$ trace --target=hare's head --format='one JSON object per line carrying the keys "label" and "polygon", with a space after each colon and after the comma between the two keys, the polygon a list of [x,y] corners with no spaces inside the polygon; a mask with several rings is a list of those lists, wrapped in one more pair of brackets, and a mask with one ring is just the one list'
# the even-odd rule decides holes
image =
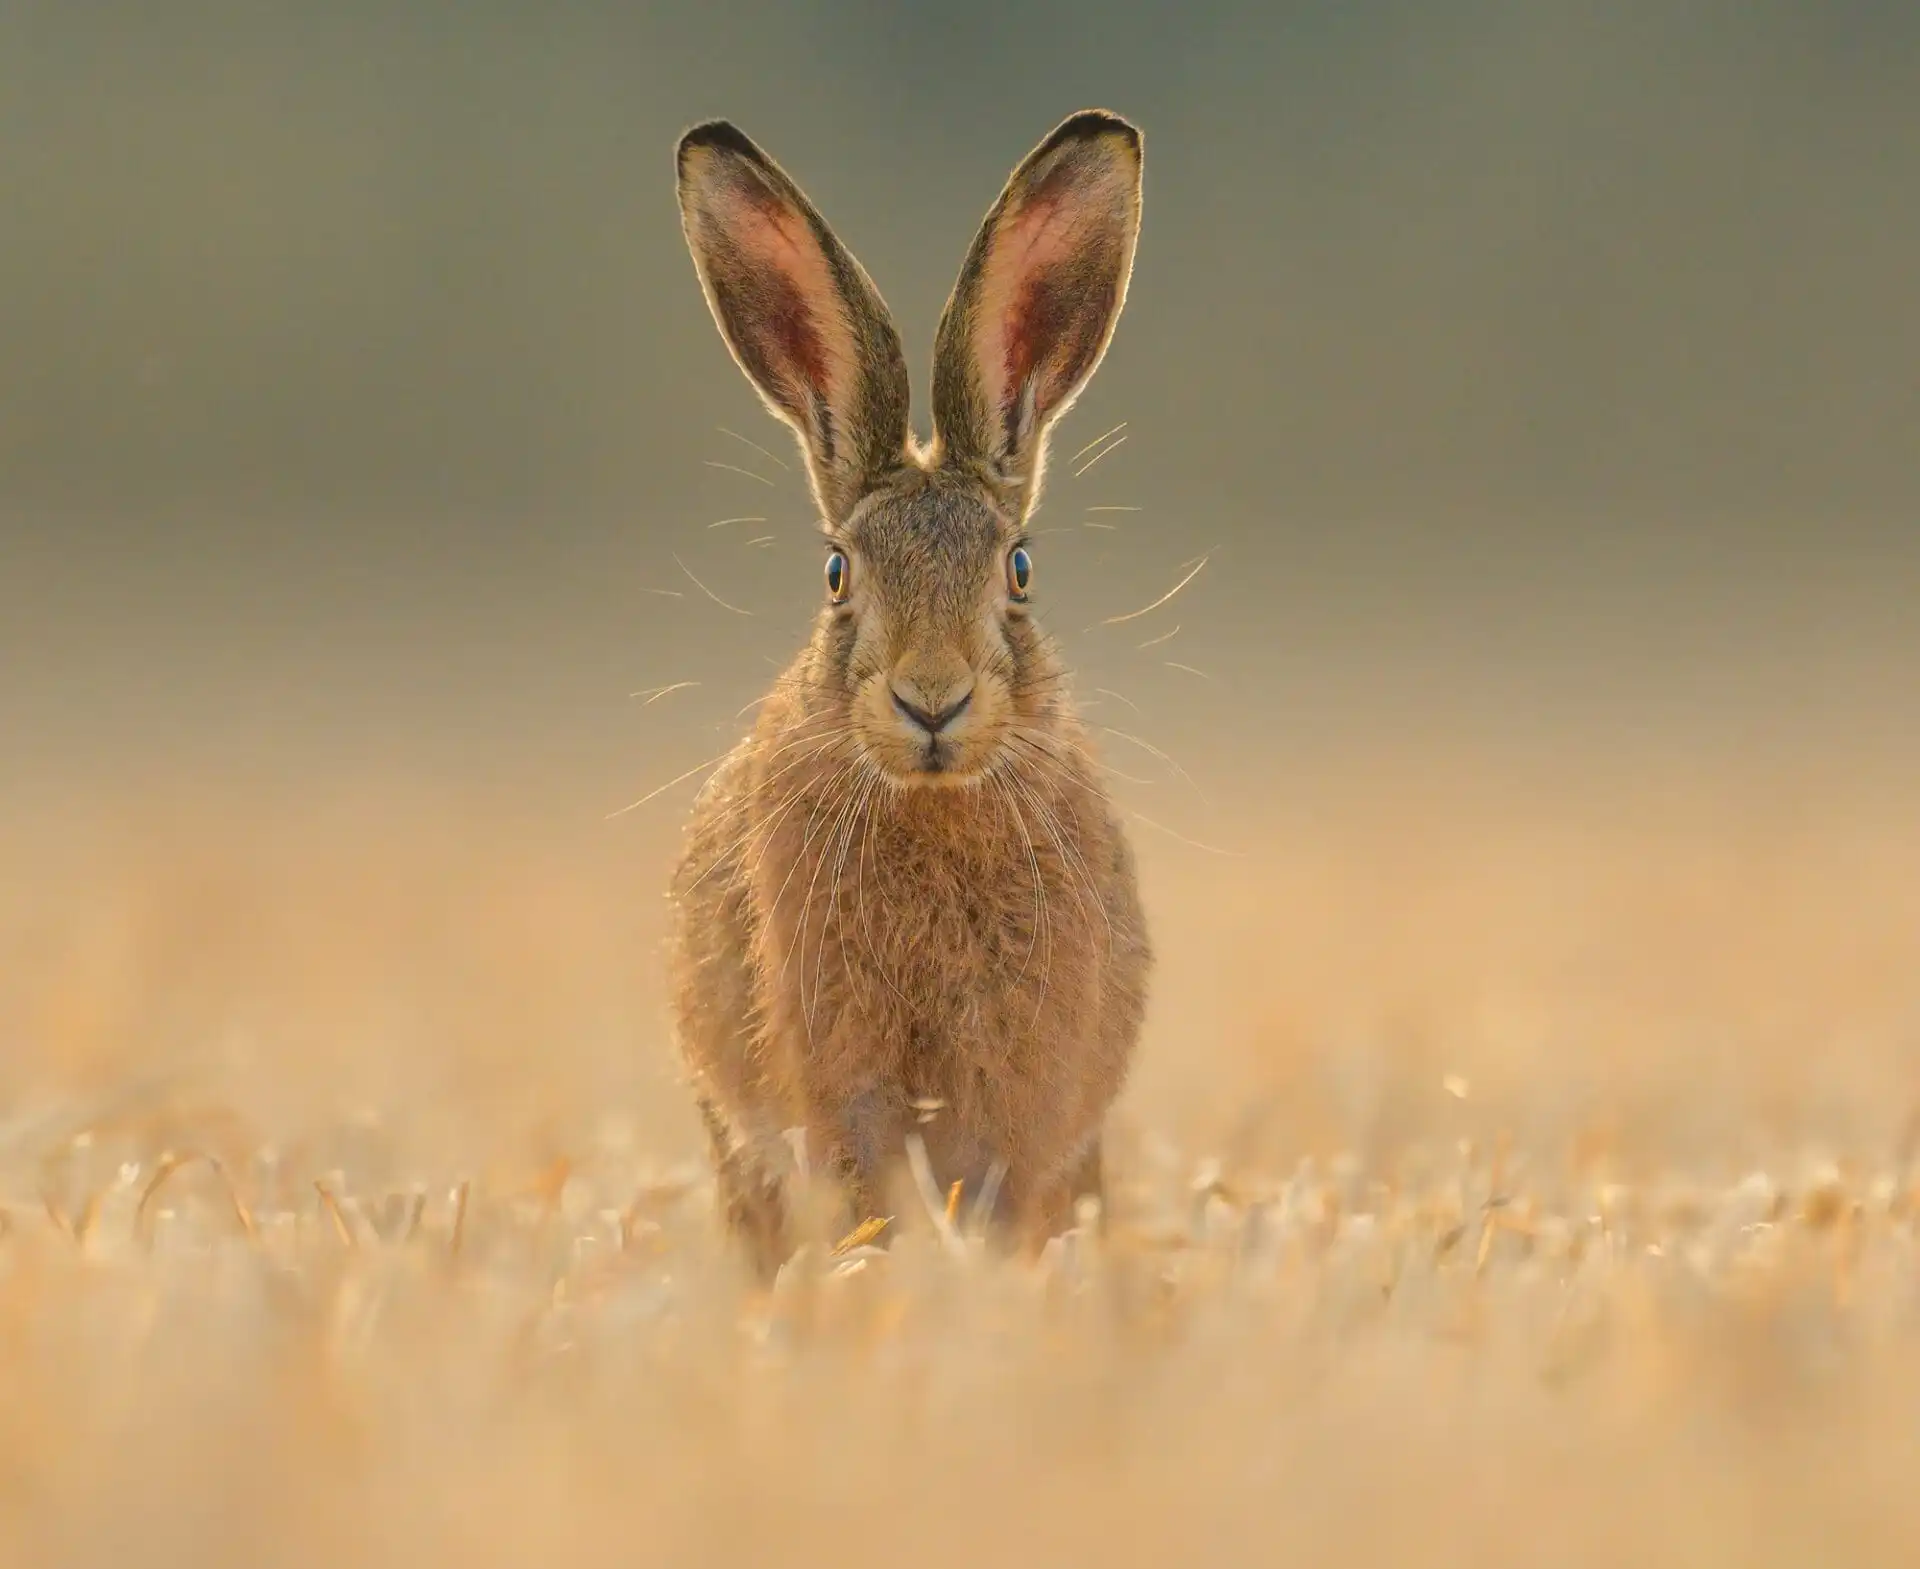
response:
{"label": "hare's head", "polygon": [[710,309],[734,357],[773,413],[798,434],[825,537],[824,599],[814,640],[820,693],[838,705],[867,757],[898,783],[959,783],[975,781],[1022,741],[1041,747],[1046,720],[1059,700],[1060,668],[1029,612],[1037,581],[1025,523],[1039,492],[1048,431],[1093,375],[1123,306],[1141,215],[1141,136],[1129,123],[1092,110],[1067,119],[1017,167],[972,244],[937,331],[932,382],[933,440],[921,445],[910,432],[908,378],[899,338],[875,286],[793,181],[734,126],[718,121],[691,129],[678,144],[678,189],[685,230]]}

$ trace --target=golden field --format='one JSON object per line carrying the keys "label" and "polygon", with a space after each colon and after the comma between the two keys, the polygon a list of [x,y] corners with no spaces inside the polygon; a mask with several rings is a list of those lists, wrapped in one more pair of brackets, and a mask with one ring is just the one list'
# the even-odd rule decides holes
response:
{"label": "golden field", "polygon": [[775,1564],[1910,1564],[1920,1546],[1920,1159],[1920,838],[1908,795],[1815,775],[1525,769],[1376,758],[1299,774],[1263,805],[1167,817],[1230,855],[1136,831],[1161,963],[1147,1042],[1118,1127],[1113,1230],[1062,1238],[1036,1268],[991,1261],[969,1240],[966,1195],[902,1202],[891,1253],[853,1243],[802,1258],[770,1299],[748,1290],[714,1234],[692,1118],[674,1086],[656,953],[675,812],[564,824],[454,786],[121,794],[112,805],[19,793],[1,831],[0,1562],[25,1565]]}
{"label": "golden field", "polygon": [[[1920,4],[1137,5],[129,4],[15,0],[0,20],[0,1569],[1279,1569],[1916,1569],[1920,1564],[1920,271]],[[1056,436],[1032,541],[1040,607],[1126,804],[1157,961],[1142,1048],[1110,1137],[1111,1213],[1024,1266],[986,1257],[969,1232],[971,1195],[902,1191],[877,1238],[822,1237],[767,1296],[717,1236],[698,1123],[676,1077],[664,986],[665,891],[697,764],[738,737],[828,592],[803,464],[715,332],[675,199],[677,140],[726,115],[804,185],[897,315],[924,434],[935,329],[987,202],[1047,128],[1098,105],[1145,131],[1145,227],[1113,348]]]}

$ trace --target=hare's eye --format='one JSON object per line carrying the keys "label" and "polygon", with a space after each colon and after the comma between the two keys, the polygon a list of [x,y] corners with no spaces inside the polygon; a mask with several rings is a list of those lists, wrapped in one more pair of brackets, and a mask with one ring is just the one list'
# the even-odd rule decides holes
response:
{"label": "hare's eye", "polygon": [[830,598],[836,604],[844,603],[850,591],[851,565],[847,556],[839,550],[833,550],[828,556],[826,564],[826,581]]}
{"label": "hare's eye", "polygon": [[1007,577],[1009,596],[1016,601],[1023,602],[1028,598],[1033,572],[1031,556],[1025,546],[1016,546],[1007,557]]}

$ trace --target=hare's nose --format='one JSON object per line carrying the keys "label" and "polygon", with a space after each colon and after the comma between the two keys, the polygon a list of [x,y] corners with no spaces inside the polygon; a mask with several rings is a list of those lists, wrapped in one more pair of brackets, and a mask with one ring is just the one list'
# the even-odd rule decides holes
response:
{"label": "hare's nose", "polygon": [[892,687],[892,701],[897,712],[932,736],[936,736],[967,709],[971,701],[974,680],[969,676],[963,683],[930,693],[911,681],[896,681]]}

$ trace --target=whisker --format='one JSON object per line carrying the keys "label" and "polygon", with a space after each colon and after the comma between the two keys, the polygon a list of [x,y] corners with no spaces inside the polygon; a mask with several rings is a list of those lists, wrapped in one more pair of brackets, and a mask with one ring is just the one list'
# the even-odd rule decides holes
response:
{"label": "whisker", "polygon": [[[887,967],[877,955],[864,905],[864,871],[870,846],[874,820],[889,787],[884,774],[869,765],[866,769],[869,787],[860,825],[860,849],[855,863],[853,896],[855,920],[873,970],[904,1004],[908,1000],[893,981]],[[859,1000],[864,1011],[868,1008],[863,993]]]}
{"label": "whisker", "polygon": [[1088,521],[1082,523],[1081,528],[1108,531],[1117,531],[1118,525]]}
{"label": "whisker", "polygon": [[[856,916],[868,957],[886,985],[903,1004],[909,1004],[909,999],[894,980],[890,969],[881,959],[873,939],[870,916],[866,904],[865,879],[876,814],[870,804],[861,837],[861,847],[855,873]],[[876,803],[879,788],[885,788],[884,778],[877,780]]]}
{"label": "whisker", "polygon": [[745,445],[765,457],[783,470],[789,470],[789,465],[775,454],[758,443],[726,427],[715,427],[723,434]]}
{"label": "whisker", "polygon": [[1127,428],[1129,422],[1124,421],[1097,436],[1072,455],[1068,463],[1076,463],[1091,450]]}
{"label": "whisker", "polygon": [[1195,667],[1177,661],[1163,661],[1165,667],[1191,674],[1202,679],[1210,680],[1213,678],[1209,674]]}
{"label": "whisker", "polygon": [[1126,434],[1121,434],[1108,445],[1102,448],[1079,467],[1073,471],[1073,478],[1081,477],[1100,461],[1131,439]]}
{"label": "whisker", "polygon": [[[826,733],[807,733],[809,722],[804,721],[790,729],[801,732],[770,753],[769,762],[806,742],[814,743],[810,751],[791,759],[759,781],[757,792],[766,792],[799,767],[827,749],[845,736],[845,729],[833,729]],[[750,815],[755,803],[755,794],[750,793],[732,805],[728,812]],[[730,856],[753,834],[750,826],[748,832],[717,859],[716,863]],[[803,779],[788,803],[806,789],[806,783]],[[706,877],[704,872],[695,885]]]}
{"label": "whisker", "polygon": [[716,529],[738,523],[764,523],[768,521],[765,516],[739,516],[725,518],[706,524],[707,529]]}
{"label": "whisker", "polygon": [[[1165,604],[1173,598],[1197,576],[1210,559],[1210,553],[1199,558],[1173,587],[1153,602],[1137,611],[1108,618],[1098,625],[1114,625],[1142,617]],[[1088,628],[1089,633],[1095,628]]]}
{"label": "whisker", "polygon": [[1157,822],[1134,809],[1128,808],[1129,814],[1145,825],[1169,836],[1179,842],[1206,853],[1229,858],[1240,858],[1243,852],[1219,848],[1187,837]]}
{"label": "whisker", "polygon": [[700,682],[696,680],[685,680],[651,689],[645,689],[629,693],[629,697],[641,697],[645,699],[642,706],[648,706],[663,697],[677,691],[699,686]]}
{"label": "whisker", "polygon": [[1121,702],[1138,714],[1143,712],[1137,703],[1114,690],[1102,687],[1094,689],[1098,694],[1111,697]]}
{"label": "whisker", "polygon": [[775,541],[776,536],[766,535],[756,537],[745,542],[749,547],[763,547],[769,545]]}
{"label": "whisker", "polygon": [[1017,767],[1008,780],[1033,808],[1068,873],[1068,883],[1083,920],[1088,920],[1087,900],[1091,900],[1107,928],[1110,952],[1115,939],[1111,918],[1099,896],[1091,872],[1066,826],[1041,794],[1021,779]]}
{"label": "whisker", "polygon": [[[1035,903],[1034,925],[1020,971],[1014,982],[1015,988],[1023,983],[1043,930],[1047,935],[1048,964],[1050,964],[1051,936],[1046,907],[1044,884],[1036,848],[1018,806],[1005,780],[992,776],[997,795],[1010,807],[1026,848],[1030,866]],[[1044,994],[1046,968],[1043,964],[1042,998]]]}
{"label": "whisker", "polygon": [[[797,801],[805,794],[807,782],[802,780],[763,824],[751,820],[754,802],[750,797],[735,803],[730,811],[748,816],[747,826],[724,850],[715,856],[686,889],[681,891],[680,897],[687,898],[701,887],[712,873],[731,862],[752,841],[756,834],[764,831],[769,838]],[[735,887],[748,882],[760,864],[757,856],[751,866],[737,865],[732,868]]]}
{"label": "whisker", "polygon": [[804,677],[791,676],[782,671],[772,682],[771,689],[754,698],[735,712],[734,718],[741,717],[752,709],[763,705],[777,697],[791,692],[808,690],[809,684]]}
{"label": "whisker", "polygon": [[684,594],[680,591],[657,588],[645,588],[644,592],[661,597],[684,598]]}
{"label": "whisker", "polygon": [[[1129,774],[1093,754],[1085,747],[1073,741],[1055,737],[1049,739],[1058,744],[1064,745],[1085,764],[1128,783],[1151,787],[1159,781]],[[1009,740],[1037,749],[1057,764],[1061,761],[1048,747],[1048,741],[1039,734],[1016,729],[1009,731]]]}
{"label": "whisker", "polygon": [[[843,825],[837,834],[838,848],[827,894],[829,902],[822,924],[816,954],[812,1005],[808,1013],[808,1037],[812,1038],[812,1021],[818,1005],[828,935],[834,921],[841,918],[844,904],[842,882],[846,862],[872,782],[866,773],[867,765],[862,762],[857,769],[858,779],[848,811],[842,814]],[[848,972],[850,981],[855,971],[850,966]]]}
{"label": "whisker", "polygon": [[674,786],[695,775],[723,763],[734,749],[730,747],[727,751],[689,769],[625,806],[606,815],[608,821],[646,804]]}
{"label": "whisker", "polygon": [[[756,801],[750,794],[734,808],[750,819],[745,829],[721,855],[717,856],[685,892],[689,894],[700,886],[711,872],[740,853],[758,833],[763,836],[759,852],[749,864],[742,864],[735,867],[734,886],[743,886],[751,883],[771,845],[774,834],[796,804],[807,794],[813,781],[802,778],[763,822],[751,820]],[[764,792],[772,783],[772,779],[762,782],[760,789]]]}
{"label": "whisker", "polygon": [[[853,730],[838,714],[809,714],[774,731],[765,741],[781,741],[768,755],[762,775],[722,812],[722,821],[731,816],[753,816],[787,776],[813,760],[829,757],[837,745],[850,738]],[[768,833],[793,801],[810,789],[811,781],[804,778],[766,826]],[[744,834],[717,857],[715,864],[730,857],[756,832],[751,823]],[[789,753],[798,753],[775,768],[771,765]],[[698,881],[705,881],[714,868],[711,863]],[[751,875],[751,868],[741,868],[741,878]]]}
{"label": "whisker", "polygon": [[1166,752],[1142,738],[1114,727],[1101,725],[1099,729],[1141,747],[1168,764],[1192,787],[1203,803],[1211,809],[1211,802],[1190,775]]}
{"label": "whisker", "polygon": [[[813,854],[813,868],[801,901],[801,920],[794,941],[783,960],[778,979],[784,982],[787,966],[797,952],[804,967],[804,946],[814,907],[814,894],[831,851]],[[854,803],[852,799],[841,793],[847,774],[852,771],[852,765],[846,765],[834,775],[830,784],[823,792],[822,806],[830,804],[837,808],[826,830],[824,841],[829,843],[836,838]],[[804,975],[799,979],[808,1046],[812,1046],[812,1011],[804,1007]],[[819,944],[824,948],[830,911],[823,913]],[[811,817],[808,832],[803,841],[802,855],[807,854],[806,845],[811,842]],[[816,963],[821,952],[816,949]]]}
{"label": "whisker", "polygon": [[715,460],[702,460],[705,465],[714,469],[732,472],[749,478],[770,488],[775,488],[775,481],[744,467]]}
{"label": "whisker", "polygon": [[[787,891],[805,859],[813,839],[814,827],[822,811],[834,803],[833,787],[844,774],[847,765],[843,764],[832,773],[813,804],[802,832],[801,844],[777,892],[768,907],[766,919],[770,922],[783,902]],[[804,939],[807,922],[806,900],[803,896],[802,918],[795,939],[783,959],[778,978],[783,981],[795,947]],[[762,847],[761,857],[756,858],[754,870],[756,874],[759,862],[771,848],[772,840],[770,835]]]}
{"label": "whisker", "polygon": [[[1050,978],[1053,949],[1052,919],[1037,849],[1011,787],[1011,779],[998,779],[1003,798],[1012,810],[1029,854],[1036,898],[1036,932],[1042,951],[1042,970],[1034,1013],[1029,1028],[1036,1027],[1042,1011]],[[1031,939],[1017,985],[1023,982],[1032,958],[1033,943]]]}
{"label": "whisker", "polygon": [[[852,726],[833,714],[803,720],[778,732],[781,743],[768,754],[767,763],[771,763],[795,748],[809,741],[836,741],[852,735]],[[777,771],[768,777],[768,783],[779,777],[782,771]]]}
{"label": "whisker", "polygon": [[1116,512],[1135,513],[1142,511],[1142,507],[1135,505],[1091,505],[1083,509],[1088,513],[1112,513]]}
{"label": "whisker", "polygon": [[[1097,788],[1079,767],[1028,738],[1027,744],[1031,750],[1019,758],[1037,779],[1052,786],[1052,795],[1062,798],[1077,794],[1083,796]],[[1079,761],[1084,767],[1105,768],[1103,764],[1081,752]],[[1080,812],[1075,806],[1074,812],[1076,823]]]}
{"label": "whisker", "polygon": [[1177,623],[1172,630],[1140,643],[1137,647],[1143,650],[1163,644],[1171,640],[1182,629]]}
{"label": "whisker", "polygon": [[731,604],[721,598],[695,575],[675,553],[672,558],[691,581],[709,598],[726,610],[744,616],[752,616],[753,612]]}

